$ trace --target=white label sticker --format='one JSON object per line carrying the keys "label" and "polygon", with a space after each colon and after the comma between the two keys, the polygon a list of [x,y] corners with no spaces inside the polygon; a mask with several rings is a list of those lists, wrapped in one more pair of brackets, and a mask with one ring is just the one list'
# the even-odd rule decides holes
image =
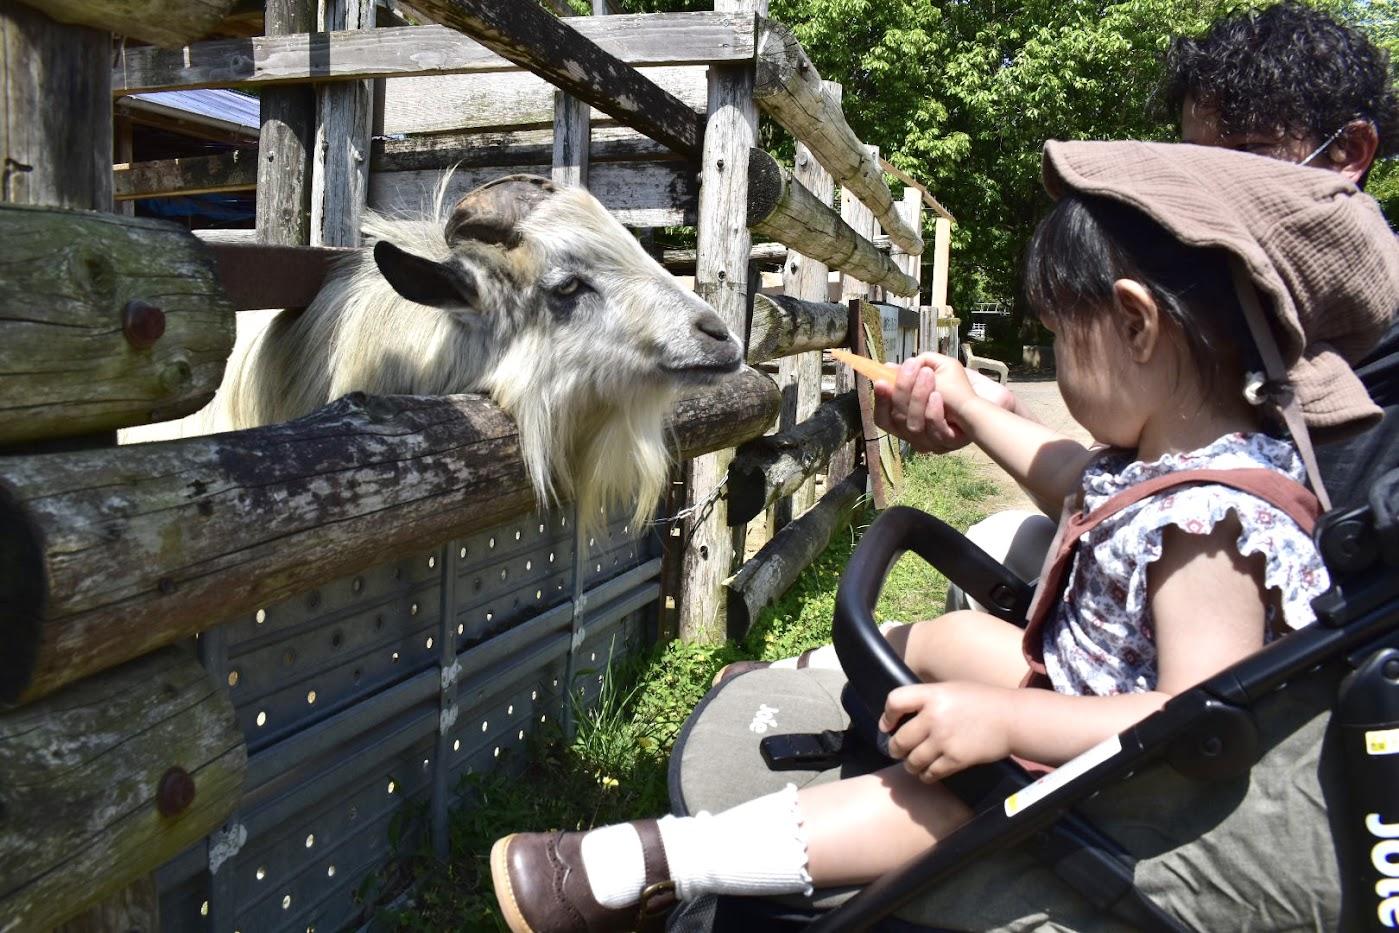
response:
{"label": "white label sticker", "polygon": [[1374,756],[1399,754],[1399,728],[1391,729],[1367,731],[1365,735],[1367,755]]}
{"label": "white label sticker", "polygon": [[1115,755],[1122,749],[1119,736],[1113,735],[1036,781],[1006,798],[1004,804],[1006,816],[1012,817],[1030,807],[1061,787]]}

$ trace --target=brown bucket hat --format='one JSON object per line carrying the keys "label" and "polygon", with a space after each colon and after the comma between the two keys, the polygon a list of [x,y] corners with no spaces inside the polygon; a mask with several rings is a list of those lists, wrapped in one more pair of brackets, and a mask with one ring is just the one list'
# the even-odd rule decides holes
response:
{"label": "brown bucket hat", "polygon": [[1220,148],[1130,141],[1048,142],[1043,150],[1044,186],[1055,199],[1067,192],[1110,198],[1142,211],[1186,245],[1224,248],[1241,262],[1262,300],[1289,381],[1307,427],[1329,438],[1372,426],[1382,415],[1350,367],[1378,342],[1399,308],[1399,245],[1375,202],[1337,173]]}

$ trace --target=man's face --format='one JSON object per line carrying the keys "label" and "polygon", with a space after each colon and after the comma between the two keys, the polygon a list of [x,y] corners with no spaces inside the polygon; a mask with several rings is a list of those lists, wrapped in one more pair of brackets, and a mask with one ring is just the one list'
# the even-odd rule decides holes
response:
{"label": "man's face", "polygon": [[[1271,132],[1250,132],[1226,134],[1220,128],[1217,111],[1200,103],[1188,95],[1183,102],[1181,118],[1181,142],[1205,146],[1229,148],[1290,162],[1300,162],[1314,152],[1322,141],[1310,135],[1298,138],[1280,128]],[[1323,152],[1309,163],[1319,167],[1329,167],[1330,161]]]}

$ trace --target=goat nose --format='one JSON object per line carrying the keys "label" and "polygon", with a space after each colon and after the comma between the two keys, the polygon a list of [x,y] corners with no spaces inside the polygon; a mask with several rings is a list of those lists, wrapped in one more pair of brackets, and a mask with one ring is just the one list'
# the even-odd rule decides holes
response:
{"label": "goat nose", "polygon": [[695,318],[694,323],[695,328],[705,335],[719,342],[727,342],[730,337],[729,329],[722,319],[715,313],[711,311],[706,311]]}

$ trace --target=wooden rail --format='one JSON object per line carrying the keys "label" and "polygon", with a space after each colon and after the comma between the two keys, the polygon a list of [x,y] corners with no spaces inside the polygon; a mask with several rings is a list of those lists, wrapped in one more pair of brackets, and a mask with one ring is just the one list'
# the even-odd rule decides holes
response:
{"label": "wooden rail", "polygon": [[890,189],[884,181],[879,158],[871,156],[849,125],[839,102],[823,88],[821,76],[793,34],[785,25],[766,19],[760,22],[754,95],[759,106],[808,147],[817,160],[830,172],[836,184],[845,188],[871,209],[881,226],[905,252],[916,255],[923,250],[922,235],[899,215]]}
{"label": "wooden rail", "polygon": [[231,152],[213,155],[117,164],[114,168],[114,196],[117,201],[145,198],[256,190],[258,165],[255,153],[249,150],[235,150]]}
{"label": "wooden rail", "polygon": [[[404,548],[430,543],[519,514],[534,505],[512,420],[482,396],[376,398],[353,395],[294,422],[185,441],[0,459],[0,524],[9,529],[0,558],[0,629],[6,632],[7,650],[0,654],[0,701],[32,698],[244,612],[403,552]],[[682,458],[727,448],[761,433],[777,414],[779,396],[770,378],[748,369],[711,389],[682,399],[672,422]]]}
{"label": "wooden rail", "polygon": [[55,21],[87,26],[161,46],[180,46],[210,33],[223,21],[234,4],[234,0],[25,0],[28,4],[41,10]]}
{"label": "wooden rail", "polygon": [[896,294],[912,294],[917,291],[918,283],[903,272],[866,237],[858,233],[831,208],[823,203],[792,178],[791,172],[762,150],[753,149],[749,163],[748,223],[754,233],[777,241],[866,283],[883,287]]}
{"label": "wooden rail", "polygon": [[[122,48],[113,72],[113,94],[121,95],[152,91],[455,74],[486,74],[517,71],[520,65],[449,26],[437,25],[371,31],[347,30],[207,41],[182,49]],[[621,15],[600,18],[578,17],[558,26],[595,45],[599,51],[632,66],[702,64],[751,60],[754,52],[754,17],[704,12],[698,13]]]}
{"label": "wooden rail", "polygon": [[769,296],[760,294],[755,296],[750,326],[747,360],[752,365],[786,357],[798,353],[847,345],[849,309],[842,303],[809,301],[787,296]]}
{"label": "wooden rail", "polygon": [[788,430],[754,439],[739,448],[729,468],[728,491],[729,510],[728,519],[731,526],[750,521],[779,499],[792,494],[807,480],[820,471],[837,449],[861,432],[860,404],[852,390],[819,407],[813,415]]}

